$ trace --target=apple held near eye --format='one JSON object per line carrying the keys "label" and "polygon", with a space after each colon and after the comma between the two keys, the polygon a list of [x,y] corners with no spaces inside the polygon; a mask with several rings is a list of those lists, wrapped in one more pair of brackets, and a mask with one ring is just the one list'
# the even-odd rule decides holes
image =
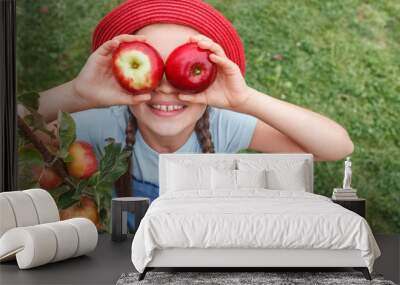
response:
{"label": "apple held near eye", "polygon": [[162,78],[164,70],[164,64],[162,58],[153,47],[146,43],[138,41],[134,41],[132,42],[125,42],[120,44],[118,48],[114,51],[112,61],[112,69],[116,79],[122,87],[131,93],[136,94],[146,93],[156,88],[159,84]]}
{"label": "apple held near eye", "polygon": [[217,71],[216,65],[209,60],[210,51],[198,47],[196,43],[187,43],[175,49],[169,56],[166,62],[165,72],[167,80],[176,88],[180,90],[192,93],[197,93],[205,90],[212,84],[216,77]]}
{"label": "apple held near eye", "polygon": [[72,176],[77,178],[84,179],[89,178],[93,173],[97,171],[97,161],[96,156],[92,147],[89,143],[82,141],[77,141],[70,145],[68,152],[71,159],[67,164],[68,173]]}

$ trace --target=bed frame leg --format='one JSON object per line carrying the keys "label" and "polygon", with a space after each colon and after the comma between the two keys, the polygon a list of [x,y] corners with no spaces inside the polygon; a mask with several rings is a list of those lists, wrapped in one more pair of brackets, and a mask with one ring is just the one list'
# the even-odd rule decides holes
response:
{"label": "bed frame leg", "polygon": [[371,276],[367,267],[357,267],[353,269],[356,269],[354,270],[360,271],[362,272],[366,280],[372,280]]}
{"label": "bed frame leg", "polygon": [[143,272],[139,274],[138,281],[142,281],[145,277],[146,273],[150,270],[146,267]]}

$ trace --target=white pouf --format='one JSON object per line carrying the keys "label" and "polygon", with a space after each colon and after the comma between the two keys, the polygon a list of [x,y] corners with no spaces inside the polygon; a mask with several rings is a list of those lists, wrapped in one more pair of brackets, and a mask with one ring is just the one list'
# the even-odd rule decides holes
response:
{"label": "white pouf", "polygon": [[47,263],[60,261],[68,258],[75,257],[85,254],[95,249],[98,239],[97,229],[91,221],[85,218],[76,218],[57,222],[26,227],[20,227],[9,230],[0,238],[0,261],[8,260],[16,255],[17,262],[20,269],[26,269],[39,266]]}
{"label": "white pouf", "polygon": [[72,228],[70,224],[63,222],[58,222],[43,224],[44,227],[47,227],[52,230],[56,237],[57,243],[57,249],[56,254],[51,262],[55,262],[69,258],[75,255],[78,249],[78,245],[79,239],[78,234],[75,229]]}
{"label": "white pouf", "polygon": [[59,216],[59,212],[56,204],[53,198],[49,192],[45,190],[41,189],[31,189],[22,191],[29,195],[33,202],[36,210],[37,216],[38,214],[39,224],[55,222],[60,220]]}
{"label": "white pouf", "polygon": [[5,192],[0,193],[0,262],[10,260],[16,258],[18,265],[20,269],[26,269],[46,264],[46,263],[55,262],[85,254],[95,249],[98,241],[98,234],[97,229],[93,222],[85,218],[77,218],[61,221],[56,203],[50,194],[46,190],[40,189],[28,189],[30,190]]}
{"label": "white pouf", "polygon": [[51,262],[56,253],[57,247],[57,241],[55,236],[51,229],[39,225],[35,225],[37,226],[21,227],[12,229],[6,232],[0,239],[0,261],[4,258],[8,260],[12,258],[15,255],[20,269],[26,269],[42,265]]}
{"label": "white pouf", "polygon": [[38,216],[34,205],[32,200],[29,195],[21,191],[14,191],[12,192],[4,192],[0,193],[0,195],[8,200],[13,211],[16,222],[17,227],[31,226],[39,223]]}
{"label": "white pouf", "polygon": [[1,195],[0,196],[0,237],[6,232],[11,229],[17,227],[16,222],[12,207],[11,206],[10,202],[6,198]]}
{"label": "white pouf", "polygon": [[98,241],[98,234],[96,226],[89,220],[85,218],[75,218],[62,221],[69,224],[75,228],[78,234],[79,241],[78,242],[78,247],[74,257],[82,255],[95,249]]}

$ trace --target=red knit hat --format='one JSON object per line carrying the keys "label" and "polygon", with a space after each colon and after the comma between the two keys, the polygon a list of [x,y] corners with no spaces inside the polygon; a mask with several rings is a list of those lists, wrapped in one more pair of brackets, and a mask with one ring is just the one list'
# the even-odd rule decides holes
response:
{"label": "red knit hat", "polygon": [[189,26],[220,44],[228,57],[239,66],[243,74],[245,73],[245,55],[243,45],[238,34],[232,24],[219,12],[209,5],[199,0],[129,0],[117,7],[104,17],[98,24],[93,34],[92,41],[92,51],[96,50],[100,45],[118,35],[123,34],[131,34],[148,25],[156,23],[171,23]]}

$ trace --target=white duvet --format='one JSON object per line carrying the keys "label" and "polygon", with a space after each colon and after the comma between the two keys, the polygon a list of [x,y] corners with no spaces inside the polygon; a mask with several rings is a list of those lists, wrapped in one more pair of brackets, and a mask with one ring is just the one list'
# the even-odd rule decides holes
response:
{"label": "white duvet", "polygon": [[369,226],[364,218],[334,203],[326,197],[310,193],[297,191],[285,191],[258,189],[242,189],[238,191],[220,191],[216,193],[189,191],[167,193],[155,200],[152,204],[141,222],[132,244],[132,261],[136,269],[141,273],[152,258],[155,249],[176,248],[255,248],[348,249],[359,249],[371,273],[374,261],[380,255],[380,251],[373,236]]}

